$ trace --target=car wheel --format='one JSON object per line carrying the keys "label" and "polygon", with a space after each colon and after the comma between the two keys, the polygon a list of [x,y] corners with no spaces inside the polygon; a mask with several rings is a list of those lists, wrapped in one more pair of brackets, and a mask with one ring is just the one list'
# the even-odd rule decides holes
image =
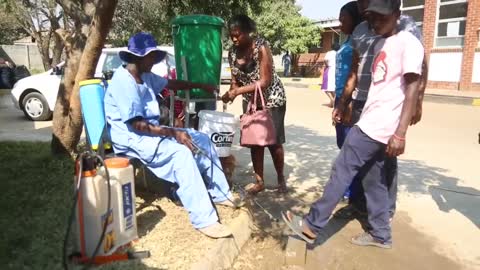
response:
{"label": "car wheel", "polygon": [[23,106],[23,111],[26,117],[31,120],[36,121],[41,121],[50,120],[52,116],[52,113],[49,108],[48,104],[43,95],[37,92],[28,93],[24,98],[22,102]]}

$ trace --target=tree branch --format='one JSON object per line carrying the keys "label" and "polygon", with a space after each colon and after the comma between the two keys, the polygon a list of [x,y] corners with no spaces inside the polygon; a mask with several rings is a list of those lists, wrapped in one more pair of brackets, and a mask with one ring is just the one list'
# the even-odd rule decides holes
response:
{"label": "tree branch", "polygon": [[89,23],[91,19],[86,15],[82,6],[79,2],[70,0],[56,0],[57,3],[61,6],[65,13],[75,21],[80,23]]}

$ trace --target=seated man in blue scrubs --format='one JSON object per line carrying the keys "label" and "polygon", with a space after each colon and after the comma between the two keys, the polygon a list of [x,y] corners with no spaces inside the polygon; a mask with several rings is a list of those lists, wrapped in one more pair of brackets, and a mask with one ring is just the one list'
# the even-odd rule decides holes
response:
{"label": "seated man in blue scrubs", "polygon": [[[215,164],[221,164],[208,136],[194,130],[173,128],[159,125],[160,112],[156,97],[163,88],[188,90],[195,88],[200,88],[210,91],[216,91],[216,86],[207,85],[182,81],[165,79],[151,72],[152,66],[164,59],[166,52],[159,50],[156,42],[152,35],[145,33],[138,33],[129,39],[128,49],[119,53],[121,59],[128,64],[117,69],[106,92],[104,101],[109,133],[116,153],[138,158],[159,178],[178,185],[177,195],[188,212],[192,224],[195,228],[209,237],[216,238],[229,237],[231,233],[227,226],[219,223],[217,214],[211,201],[215,203],[233,207],[239,206],[237,201],[233,200],[224,174]],[[202,154],[193,154],[195,145],[202,149],[209,157]]]}

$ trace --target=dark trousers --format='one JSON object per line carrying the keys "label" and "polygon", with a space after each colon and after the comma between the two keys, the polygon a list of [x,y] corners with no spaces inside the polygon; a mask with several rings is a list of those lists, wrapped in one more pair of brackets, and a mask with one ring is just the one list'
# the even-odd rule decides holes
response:
{"label": "dark trousers", "polygon": [[289,64],[285,64],[284,67],[284,77],[285,77],[289,76],[290,72],[290,66]]}
{"label": "dark trousers", "polygon": [[[335,126],[336,134],[336,140],[337,146],[340,150],[341,149],[348,134],[351,128],[351,126],[345,125],[341,123],[337,123]],[[355,188],[354,183],[356,183],[360,181],[354,179],[352,183],[349,188],[345,191],[344,196],[344,198],[350,198],[350,197],[352,193],[358,192],[352,189]],[[335,108],[337,108],[339,101],[339,97],[337,94],[334,104]],[[363,192],[363,189],[360,191]]]}
{"label": "dark trousers", "polygon": [[[346,138],[351,128],[351,126],[348,126],[341,123],[337,123],[335,126],[336,132],[336,140],[338,148],[341,149],[342,145],[343,145]],[[339,101],[340,96],[336,96],[334,104],[335,108],[337,108]]]}
{"label": "dark trousers", "polygon": [[385,163],[385,145],[372,139],[362,132],[359,127],[354,126],[350,131],[341,150],[334,163],[330,177],[325,187],[323,196],[313,204],[308,215],[306,217],[306,222],[313,231],[318,233],[321,229],[325,227],[334,209],[342,197],[345,191],[351,184],[355,176],[365,174],[367,171],[372,177],[363,179],[362,183],[364,188],[370,229],[369,233],[377,240],[388,243],[391,242],[391,230],[389,220],[389,197],[385,171],[384,167]]}
{"label": "dark trousers", "polygon": [[[367,212],[367,203],[364,192],[364,182],[369,182],[373,178],[377,177],[376,173],[371,173],[367,171],[361,174],[357,175],[353,181],[350,187],[350,191],[349,204],[351,204],[358,210],[362,212]],[[384,166],[385,174],[389,197],[389,213],[390,217],[394,216],[396,209],[396,202],[398,189],[397,174],[397,168],[398,166],[396,157],[391,158],[386,156]]]}
{"label": "dark trousers", "polygon": [[[389,194],[389,212],[392,218],[394,214],[396,209],[396,203],[398,187],[397,176],[398,166],[396,157],[391,158],[387,157],[385,161],[385,172],[386,178]],[[370,177],[371,178],[377,177],[375,174],[371,174],[367,171],[360,173],[354,180],[350,188],[351,191],[349,200],[349,204],[352,204],[357,209],[362,212],[367,212],[366,199],[364,194],[364,190],[363,179],[367,179],[366,182],[371,181]],[[352,109],[352,122],[357,123],[363,110],[364,104],[365,106],[365,101],[361,101],[353,100]]]}

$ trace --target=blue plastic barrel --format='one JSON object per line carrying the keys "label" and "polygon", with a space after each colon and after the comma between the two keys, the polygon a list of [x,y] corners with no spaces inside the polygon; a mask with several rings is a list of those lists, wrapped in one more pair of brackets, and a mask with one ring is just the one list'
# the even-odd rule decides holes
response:
{"label": "blue plastic barrel", "polygon": [[86,130],[87,139],[93,150],[97,150],[102,139],[106,124],[104,108],[104,100],[105,90],[102,81],[98,79],[92,79],[79,82],[80,88],[80,96],[81,106],[84,123]]}

